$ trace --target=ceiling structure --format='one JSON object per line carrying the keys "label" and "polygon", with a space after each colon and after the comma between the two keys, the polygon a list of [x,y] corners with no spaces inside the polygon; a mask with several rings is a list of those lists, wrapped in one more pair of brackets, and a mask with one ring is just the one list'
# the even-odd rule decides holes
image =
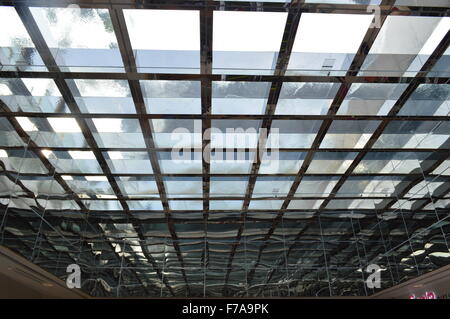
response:
{"label": "ceiling structure", "polygon": [[[0,167],[0,244],[16,251],[35,264],[65,280],[67,266],[76,262],[82,269],[82,290],[93,296],[187,297],[192,296],[368,296],[450,263],[449,236],[450,69],[450,0],[328,0],[255,2],[235,1],[160,1],[102,0],[68,1],[12,0],[0,2]],[[368,264],[381,266],[381,289],[369,289],[365,283]]]}

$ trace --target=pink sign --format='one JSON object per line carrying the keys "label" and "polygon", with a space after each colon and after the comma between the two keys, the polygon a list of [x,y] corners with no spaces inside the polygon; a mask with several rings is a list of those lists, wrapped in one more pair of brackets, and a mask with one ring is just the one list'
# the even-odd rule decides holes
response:
{"label": "pink sign", "polygon": [[410,295],[409,299],[437,299],[437,297],[435,293],[433,292],[426,292],[426,293],[418,298],[414,295],[415,294]]}

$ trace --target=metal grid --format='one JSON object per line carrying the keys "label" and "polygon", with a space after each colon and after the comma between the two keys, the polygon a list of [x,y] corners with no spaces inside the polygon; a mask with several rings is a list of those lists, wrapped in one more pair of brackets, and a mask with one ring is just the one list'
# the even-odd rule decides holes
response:
{"label": "metal grid", "polygon": [[[386,288],[446,264],[450,261],[448,241],[448,153],[448,114],[413,114],[400,112],[422,85],[433,85],[448,91],[448,71],[435,68],[440,63],[447,67],[445,53],[449,46],[450,36],[447,32],[415,73],[399,76],[364,74],[363,66],[389,16],[428,17],[448,17],[448,7],[397,6],[395,1],[380,1],[380,28],[368,28],[345,73],[289,74],[292,50],[303,14],[367,14],[367,4],[319,4],[296,1],[285,3],[214,1],[142,1],[75,1],[80,8],[106,9],[124,68],[118,72],[72,70],[57,59],[32,11],[34,7],[64,7],[75,2],[53,1],[1,1],[3,5],[14,7],[43,63],[44,69],[28,65],[2,65],[0,76],[13,96],[32,96],[23,79],[52,79],[60,93],[66,111],[31,111],[10,105],[11,100],[1,97],[2,129],[10,135],[16,134],[21,143],[14,142],[5,132],[1,147],[7,155],[2,158],[1,244],[13,249],[61,278],[65,278],[67,264],[77,263],[82,267],[84,291],[97,296],[325,296],[373,294],[377,289],[366,288],[364,268],[374,263],[382,267],[382,288]],[[222,119],[228,123],[259,120],[258,127],[271,131],[274,121],[315,121],[319,124],[309,147],[283,147],[280,151],[294,156],[304,154],[296,171],[262,173],[260,157],[253,160],[247,173],[215,172],[207,159],[211,156],[209,128]],[[134,52],[123,9],[199,10],[199,73],[145,73],[139,65],[139,55]],[[287,12],[286,23],[272,74],[219,74],[214,69],[213,33],[215,12],[238,10],[246,12]],[[201,120],[202,143],[192,149],[202,154],[200,172],[164,172],[164,155],[173,149],[158,145],[155,120]],[[149,113],[142,81],[199,81],[200,114]],[[128,86],[135,113],[94,113],[84,110],[76,80],[123,80]],[[213,108],[216,82],[266,83],[268,87],[263,114],[216,114]],[[284,83],[329,83],[336,86],[336,92],[325,114],[277,114]],[[338,113],[351,88],[355,84],[403,84],[405,88],[386,114],[367,115]],[[386,132],[402,133],[394,128],[405,123],[418,127],[424,123],[436,123],[425,135],[437,134],[445,139],[438,145],[408,145],[381,147],[376,144]],[[143,141],[143,146],[130,145],[106,146],[94,121],[103,118],[135,121]],[[359,147],[322,147],[326,136],[333,132],[335,123],[366,125],[375,123],[368,139]],[[44,145],[40,130],[54,132],[46,120],[75,118],[84,142],[77,145]],[[151,165],[149,171],[119,172],[109,152],[136,152]],[[92,152],[98,170],[72,171],[59,164],[73,151]],[[125,185],[136,182],[153,183],[157,192],[128,192]],[[244,185],[243,193],[219,194],[211,186],[238,187],[225,181],[236,181]],[[264,190],[281,181],[287,185],[286,194],[254,192],[259,181]],[[364,165],[382,160],[395,168],[389,172],[364,170]],[[202,185],[199,193],[176,193],[172,185],[190,184]],[[213,209],[211,202],[243,202],[240,209]],[[298,188],[328,182],[332,189],[306,193]],[[103,175],[102,185],[88,184],[91,189],[80,191],[80,182]],[[351,154],[349,164],[333,172],[322,171],[316,166],[343,165],[346,155]],[[250,154],[266,147],[263,140],[255,147],[248,147],[243,150]],[[257,204],[269,201],[280,203],[279,207],[263,208]],[[24,127],[23,117],[38,126],[37,130]],[[410,164],[407,172],[397,169],[402,160]],[[391,189],[383,190],[383,180],[392,184]],[[199,203],[201,208],[189,209],[188,203]],[[371,190],[368,184],[379,180],[380,184]],[[102,186],[111,189],[101,196]]]}

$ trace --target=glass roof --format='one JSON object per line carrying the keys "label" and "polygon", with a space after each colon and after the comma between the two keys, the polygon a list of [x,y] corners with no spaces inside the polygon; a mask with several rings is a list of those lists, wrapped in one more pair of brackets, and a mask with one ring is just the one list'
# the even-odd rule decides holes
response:
{"label": "glass roof", "polygon": [[[280,296],[368,296],[449,263],[450,147],[450,65],[448,0],[398,0],[382,11],[379,29],[371,24],[376,18],[367,6],[380,4],[381,0],[311,0],[294,4],[289,1],[231,1],[146,3],[145,8],[131,0],[119,0],[113,4],[96,3],[93,8],[64,7],[53,2],[44,8],[11,0],[10,6],[0,6],[0,190],[0,242],[65,281],[67,265],[79,262],[86,277],[82,290],[93,296],[207,297],[266,296],[275,288]],[[367,290],[361,268],[375,261],[384,268],[381,289]],[[116,290],[112,291],[94,283],[99,278]],[[424,259],[411,259],[415,252],[423,250]],[[120,283],[115,274],[122,272]]]}

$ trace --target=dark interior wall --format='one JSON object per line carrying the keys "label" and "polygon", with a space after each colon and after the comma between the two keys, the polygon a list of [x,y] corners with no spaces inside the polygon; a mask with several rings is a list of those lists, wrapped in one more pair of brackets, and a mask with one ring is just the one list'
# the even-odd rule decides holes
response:
{"label": "dark interior wall", "polygon": [[15,280],[14,279],[0,273],[0,298],[4,299],[17,298],[44,298],[48,297],[28,286]]}

